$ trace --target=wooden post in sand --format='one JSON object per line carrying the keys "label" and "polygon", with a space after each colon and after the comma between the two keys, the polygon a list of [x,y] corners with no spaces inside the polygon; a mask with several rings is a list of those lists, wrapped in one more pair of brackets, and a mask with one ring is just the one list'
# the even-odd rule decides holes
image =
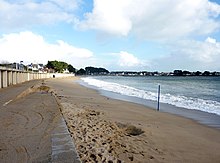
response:
{"label": "wooden post in sand", "polygon": [[160,103],[160,84],[158,87],[158,100],[157,111],[159,111]]}

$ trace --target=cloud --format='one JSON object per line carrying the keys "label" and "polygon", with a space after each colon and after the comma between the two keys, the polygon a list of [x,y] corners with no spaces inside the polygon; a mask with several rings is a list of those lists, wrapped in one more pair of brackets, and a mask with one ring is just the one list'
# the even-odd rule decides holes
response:
{"label": "cloud", "polygon": [[118,54],[119,56],[119,60],[118,62],[119,66],[124,67],[133,67],[138,65],[141,64],[141,61],[132,54],[129,53],[124,51],[122,51]]}
{"label": "cloud", "polygon": [[61,40],[59,40],[57,41],[58,45],[54,45],[56,46],[52,45],[56,48],[54,49],[57,49],[57,53],[58,51],[61,55],[62,53],[64,54],[72,57],[83,58],[88,58],[92,56],[93,56],[93,54],[90,50],[82,48],[75,47]]}
{"label": "cloud", "polygon": [[79,62],[84,62],[83,60],[91,58],[93,56],[93,52],[89,51],[88,49],[80,48],[74,46],[67,43],[59,39],[56,43],[52,44],[47,42],[46,41],[41,35],[35,34],[29,31],[25,31],[27,32],[13,33],[1,36],[0,39],[0,48],[1,60],[12,62],[16,62],[23,61],[26,63],[36,62],[41,63],[47,63],[48,60],[61,60],[66,62],[77,66],[81,66]]}
{"label": "cloud", "polygon": [[29,27],[33,25],[46,25],[55,23],[60,22],[74,22],[75,16],[74,17],[74,12],[78,7],[80,0],[57,0],[37,1],[31,0],[27,1],[21,0],[10,1],[0,0],[0,4],[1,8],[0,13],[0,29],[9,29],[18,28]]}
{"label": "cloud", "polygon": [[209,37],[206,39],[206,42],[214,44],[218,43],[216,41],[216,39]]}
{"label": "cloud", "polygon": [[110,59],[107,63],[105,61],[105,64],[109,69],[114,70],[138,70],[136,71],[145,70],[147,68],[149,68],[151,63],[149,61],[145,60],[141,60],[138,58],[133,54],[129,53],[125,51],[121,51],[117,53],[110,53],[108,54]]}
{"label": "cloud", "polygon": [[205,41],[186,40],[180,41],[179,42],[176,46],[178,49],[174,49],[173,53],[178,53],[182,55],[184,55],[195,61],[202,62],[200,63],[208,64],[216,62],[220,59],[220,43],[218,42],[213,38],[208,37]]}
{"label": "cloud", "polygon": [[93,29],[110,34],[121,36],[126,36],[130,34],[133,34],[139,38],[152,40],[165,40],[174,39],[191,35],[195,35],[195,33],[200,35],[207,34],[211,33],[219,28],[220,24],[216,18],[218,18],[220,13],[220,5],[214,3],[207,0],[170,0],[135,0],[137,1],[129,0],[94,0],[94,7],[92,11],[84,15],[84,20],[79,21],[78,27],[82,29]]}
{"label": "cloud", "polygon": [[197,70],[205,70],[220,71],[220,67],[219,63],[220,57],[220,41],[219,43],[216,39],[209,37],[207,39],[203,41],[187,40],[182,40],[170,45],[171,54],[168,56],[157,59],[154,60],[154,64],[155,62],[157,67],[159,67],[162,71],[166,70],[171,71],[169,70],[180,69],[186,69],[194,71]]}
{"label": "cloud", "polygon": [[58,6],[60,7],[58,8],[62,8],[63,11],[73,12],[74,11],[78,8],[81,3],[81,0],[49,0],[49,2],[56,4]]}
{"label": "cloud", "polygon": [[127,35],[131,28],[131,22],[124,11],[127,7],[126,5],[131,1],[129,0],[125,1],[121,0],[114,0],[110,1],[106,0],[94,0],[94,7],[92,13],[86,13],[85,16],[86,20],[81,22],[79,25],[80,28],[85,29],[95,29],[114,34]]}

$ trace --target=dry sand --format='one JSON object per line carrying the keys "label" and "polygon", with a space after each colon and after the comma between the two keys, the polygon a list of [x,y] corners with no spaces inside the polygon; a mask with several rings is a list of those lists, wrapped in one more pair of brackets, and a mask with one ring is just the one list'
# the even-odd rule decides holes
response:
{"label": "dry sand", "polygon": [[192,120],[165,113],[158,112],[141,105],[108,98],[100,95],[97,91],[80,86],[78,83],[74,82],[77,78],[71,79],[63,79],[47,80],[46,83],[54,89],[54,94],[57,96],[62,107],[62,111],[82,162],[136,162],[134,163],[143,162],[205,162],[203,163],[212,162],[220,162],[220,130],[202,125]]}

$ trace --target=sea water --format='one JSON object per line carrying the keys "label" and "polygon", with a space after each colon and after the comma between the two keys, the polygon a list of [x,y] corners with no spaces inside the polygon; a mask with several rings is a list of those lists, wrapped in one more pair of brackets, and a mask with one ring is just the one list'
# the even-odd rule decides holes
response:
{"label": "sea water", "polygon": [[82,78],[82,81],[98,89],[113,92],[119,94],[148,100],[157,101],[158,91],[158,85],[162,86],[161,87],[161,91],[160,102],[165,104],[169,104],[173,105],[177,107],[184,108],[192,110],[197,110],[201,111],[215,114],[220,116],[220,77],[214,77],[192,76],[183,77],[171,76],[91,76],[89,77]]}

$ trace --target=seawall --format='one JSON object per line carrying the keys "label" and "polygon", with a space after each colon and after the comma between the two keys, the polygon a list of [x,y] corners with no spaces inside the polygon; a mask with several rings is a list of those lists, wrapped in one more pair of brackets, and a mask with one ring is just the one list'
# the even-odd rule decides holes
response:
{"label": "seawall", "polygon": [[39,79],[53,78],[66,77],[70,77],[75,76],[75,74],[71,74],[55,73],[40,73],[30,72],[13,69],[2,67],[0,67],[0,89],[3,88],[5,88],[11,85],[15,85],[27,81]]}

